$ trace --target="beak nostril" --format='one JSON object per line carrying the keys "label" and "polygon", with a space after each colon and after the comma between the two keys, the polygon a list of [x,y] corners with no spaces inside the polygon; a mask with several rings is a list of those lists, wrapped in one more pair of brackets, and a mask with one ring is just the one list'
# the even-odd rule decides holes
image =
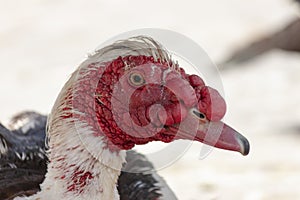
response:
{"label": "beak nostril", "polygon": [[205,119],[206,117],[204,114],[194,109],[193,111],[192,111],[194,115],[195,115],[200,119]]}

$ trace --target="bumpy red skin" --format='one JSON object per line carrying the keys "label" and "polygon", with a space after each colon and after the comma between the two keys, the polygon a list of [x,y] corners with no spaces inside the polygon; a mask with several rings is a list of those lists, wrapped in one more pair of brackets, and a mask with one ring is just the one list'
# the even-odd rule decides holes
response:
{"label": "bumpy red skin", "polygon": [[[105,134],[108,139],[108,148],[114,151],[121,149],[131,149],[136,144],[143,144],[157,140],[165,142],[170,142],[174,140],[177,132],[168,128],[172,126],[176,126],[186,120],[189,110],[194,107],[199,109],[210,121],[218,121],[225,115],[226,107],[224,100],[216,90],[206,86],[201,78],[195,75],[189,75],[185,73],[183,69],[171,63],[163,63],[159,60],[155,61],[153,57],[141,56],[132,56],[120,57],[106,64],[99,73],[98,76],[89,77],[90,81],[98,80],[98,84],[95,93],[95,110],[89,109],[89,112],[96,112],[97,121],[102,130],[98,130],[99,135]],[[139,73],[144,77],[145,83],[140,86],[135,86],[130,83],[129,79],[130,73]],[[152,106],[156,104],[162,105],[159,107]],[[92,124],[96,122],[91,121]]]}
{"label": "bumpy red skin", "polygon": [[[197,131],[198,122],[193,118],[188,113],[191,108],[196,108],[206,115],[207,120],[212,121],[219,121],[224,115],[226,111],[226,105],[224,100],[216,90],[205,85],[203,80],[196,75],[190,75],[185,73],[185,71],[172,63],[162,62],[153,58],[154,57],[141,55],[139,56],[133,56],[119,57],[111,62],[103,63],[92,63],[85,69],[79,71],[77,85],[67,91],[66,101],[68,106],[63,108],[66,112],[61,117],[66,118],[70,118],[74,117],[86,122],[92,127],[95,136],[106,136],[107,147],[112,151],[126,150],[133,148],[135,144],[144,144],[153,141],[157,141],[170,142],[176,139],[197,139],[196,133],[182,138],[177,134],[179,124],[185,127],[192,127],[191,129],[185,128],[186,132],[193,132]],[[130,73],[139,73],[144,77],[145,83],[139,86],[135,86],[130,83],[129,79]],[[74,108],[86,115],[79,115],[73,112]],[[96,68],[98,70],[88,70]]]}

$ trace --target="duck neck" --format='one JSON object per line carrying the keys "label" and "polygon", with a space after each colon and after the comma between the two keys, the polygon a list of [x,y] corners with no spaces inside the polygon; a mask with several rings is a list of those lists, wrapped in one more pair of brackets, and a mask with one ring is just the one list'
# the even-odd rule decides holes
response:
{"label": "duck neck", "polygon": [[[109,149],[100,149],[97,155],[93,155],[93,153],[88,150],[82,142],[76,131],[69,127],[66,127],[66,129],[62,129],[55,134],[60,135],[59,141],[51,137],[50,148],[52,146],[49,157],[48,172],[44,182],[41,186],[41,192],[39,196],[47,199],[104,199],[102,200],[111,199],[118,200],[119,196],[117,191],[116,186],[124,158],[123,152],[116,152],[112,153]],[[100,146],[102,141],[99,141],[97,145]],[[95,140],[95,137],[90,139]]]}
{"label": "duck neck", "polygon": [[81,106],[93,104],[94,100],[93,95],[86,95],[83,100],[81,94],[76,94],[76,85],[71,84],[75,82],[74,73],[63,89],[58,98],[49,117],[47,127],[47,136],[49,140],[49,158],[48,171],[45,179],[41,186],[41,192],[35,195],[34,198],[38,197],[43,200],[60,199],[90,199],[105,200],[110,199],[115,200],[119,199],[117,188],[117,183],[123,163],[125,162],[125,151],[121,150],[117,151],[109,149],[108,140],[99,127],[97,123],[90,119],[97,118],[92,113],[88,111],[89,107],[85,107]]}

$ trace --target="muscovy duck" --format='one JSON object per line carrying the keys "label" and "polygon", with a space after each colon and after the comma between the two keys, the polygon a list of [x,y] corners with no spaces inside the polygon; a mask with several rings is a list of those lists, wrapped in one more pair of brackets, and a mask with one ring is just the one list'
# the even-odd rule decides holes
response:
{"label": "muscovy duck", "polygon": [[[35,194],[28,197],[20,196],[14,199],[38,199],[42,200],[61,199],[71,200],[78,199],[135,199],[140,191],[133,191],[133,195],[120,192],[124,179],[120,176],[122,168],[126,162],[126,151],[131,149],[136,145],[140,145],[155,141],[161,141],[167,143],[181,139],[194,140],[220,148],[239,152],[246,156],[249,152],[249,144],[248,140],[232,128],[221,121],[226,111],[226,103],[217,90],[205,85],[204,81],[198,75],[189,75],[172,60],[167,50],[150,37],[140,36],[118,41],[97,51],[86,59],[72,75],[61,91],[48,118],[47,127],[47,139],[49,147],[47,154],[49,160],[44,181],[40,186],[41,190]],[[163,195],[174,195],[169,191],[164,193],[156,183],[161,181],[156,178],[152,184],[158,187],[150,189],[153,193],[153,199],[173,199]],[[138,154],[132,153],[133,158],[127,157],[127,167],[133,166],[138,163],[147,162],[144,157],[136,158]],[[129,184],[123,187],[140,189],[134,185]],[[141,174],[140,179],[146,178],[145,174]],[[128,196],[122,198],[122,193]],[[149,169],[154,167],[148,164]]]}

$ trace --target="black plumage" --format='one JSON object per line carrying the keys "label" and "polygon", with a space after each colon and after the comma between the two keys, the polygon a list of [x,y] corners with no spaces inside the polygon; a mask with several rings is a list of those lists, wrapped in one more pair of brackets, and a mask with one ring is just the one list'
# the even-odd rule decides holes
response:
{"label": "black plumage", "polygon": [[9,168],[1,168],[0,171],[0,194],[1,200],[11,200],[16,197],[26,195],[24,196],[29,196],[34,194],[40,190],[39,184],[44,180],[45,172],[45,171],[42,167],[39,171],[39,169],[35,169]]}
{"label": "black plumage", "polygon": [[0,135],[2,150],[0,154],[1,161],[0,164],[0,168],[13,168],[36,169],[40,170],[42,169],[46,170],[46,162],[45,135],[45,128],[47,117],[34,112],[24,112],[14,116],[9,124],[10,130],[0,124]]}
{"label": "black plumage", "polygon": [[160,189],[158,181],[154,178],[152,173],[154,168],[152,164],[147,160],[145,156],[134,151],[128,151],[126,157],[126,161],[127,163],[123,166],[122,170],[123,170],[121,175],[118,181],[118,190],[120,194],[120,200],[134,200],[143,199],[156,200],[161,196]]}

